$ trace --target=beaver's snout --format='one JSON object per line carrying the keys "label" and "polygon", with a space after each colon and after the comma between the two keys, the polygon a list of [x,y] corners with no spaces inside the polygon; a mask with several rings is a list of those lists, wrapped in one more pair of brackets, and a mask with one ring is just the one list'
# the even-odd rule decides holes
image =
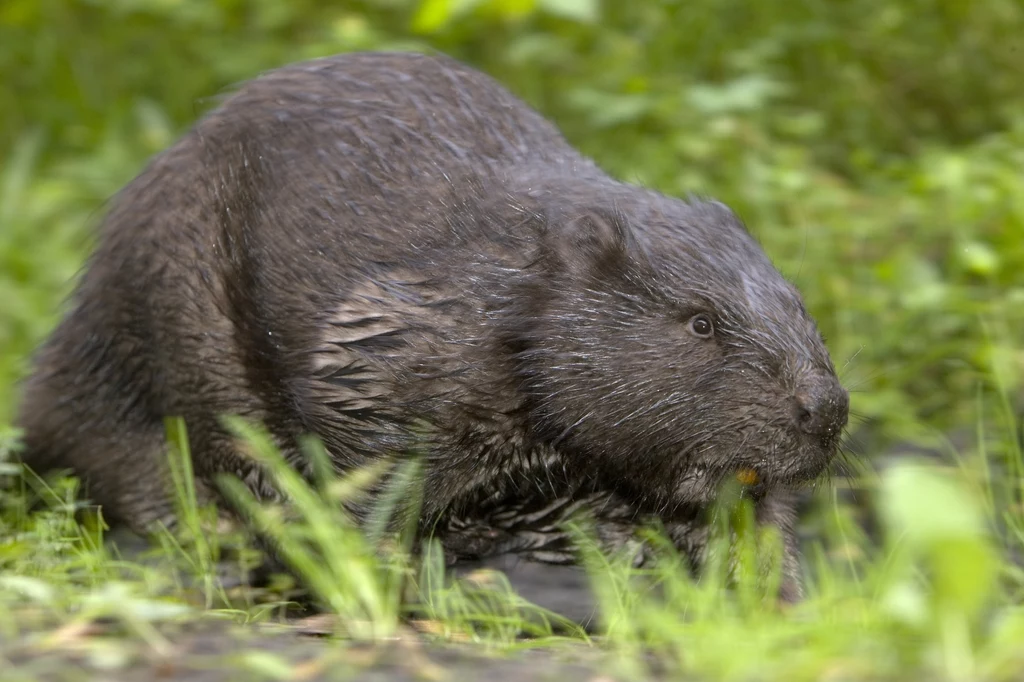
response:
{"label": "beaver's snout", "polygon": [[848,393],[833,375],[816,373],[806,378],[798,388],[794,396],[794,419],[799,430],[810,436],[819,438],[824,444],[829,445],[835,442],[848,420],[849,402]]}

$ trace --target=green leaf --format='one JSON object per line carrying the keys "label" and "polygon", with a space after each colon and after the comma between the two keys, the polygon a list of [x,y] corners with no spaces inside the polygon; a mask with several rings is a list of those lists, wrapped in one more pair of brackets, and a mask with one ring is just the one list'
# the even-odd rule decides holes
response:
{"label": "green leaf", "polygon": [[480,5],[482,0],[422,0],[412,21],[412,30],[419,33],[433,33],[438,31],[451,21],[461,15]]}
{"label": "green leaf", "polygon": [[41,604],[51,604],[55,597],[55,592],[52,586],[43,581],[24,576],[9,575],[0,577],[0,590],[4,590],[17,593],[31,600]]}
{"label": "green leaf", "polygon": [[980,501],[973,498],[959,481],[935,468],[911,464],[900,464],[886,473],[882,486],[883,511],[890,535],[922,565],[931,579],[933,600],[940,608],[951,608],[973,617],[985,603],[995,587],[999,564],[984,518]]}
{"label": "green leaf", "polygon": [[259,674],[266,678],[280,680],[287,680],[295,678],[295,671],[293,666],[285,657],[264,651],[247,651],[239,655],[238,660],[243,667]]}
{"label": "green leaf", "polygon": [[539,4],[541,9],[550,14],[559,16],[576,21],[588,23],[595,22],[600,16],[600,5],[599,0],[540,0]]}

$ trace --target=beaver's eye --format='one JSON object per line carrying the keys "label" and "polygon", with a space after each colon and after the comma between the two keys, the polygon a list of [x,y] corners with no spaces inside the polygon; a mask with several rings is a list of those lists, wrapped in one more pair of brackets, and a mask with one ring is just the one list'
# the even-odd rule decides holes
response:
{"label": "beaver's eye", "polygon": [[709,338],[714,333],[714,328],[711,320],[709,316],[702,313],[694,316],[689,320],[688,327],[691,332],[696,336],[702,338]]}

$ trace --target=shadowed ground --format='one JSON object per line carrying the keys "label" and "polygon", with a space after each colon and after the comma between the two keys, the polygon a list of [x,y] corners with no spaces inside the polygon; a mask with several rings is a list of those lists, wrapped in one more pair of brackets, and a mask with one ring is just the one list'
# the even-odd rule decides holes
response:
{"label": "shadowed ground", "polygon": [[344,643],[265,628],[248,628],[207,621],[175,627],[160,628],[172,644],[160,652],[135,639],[99,630],[68,637],[44,649],[27,638],[0,642],[0,657],[4,662],[0,680],[187,680],[194,682],[251,679],[341,680],[540,680],[620,680],[603,671],[599,651],[583,646],[553,650],[528,650],[509,656],[487,656],[475,646],[436,646],[425,644],[412,632],[377,648]]}

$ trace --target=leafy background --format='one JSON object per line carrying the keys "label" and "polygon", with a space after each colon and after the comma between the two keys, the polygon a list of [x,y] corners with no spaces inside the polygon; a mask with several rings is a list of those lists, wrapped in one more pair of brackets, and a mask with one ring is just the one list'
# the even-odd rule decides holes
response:
{"label": "leafy background", "polygon": [[352,0],[3,0],[0,11],[0,363],[0,425],[10,420],[31,350],[55,323],[107,199],[236,83],[287,62],[355,49],[439,49],[489,72],[558,123],[571,141],[615,175],[680,195],[692,192],[715,195],[738,210],[783,272],[801,287],[828,340],[852,397],[858,423],[871,423],[884,438],[933,439],[984,419],[991,390],[1019,397],[1024,359],[1024,4],[1018,0],[844,0],[630,0]]}

